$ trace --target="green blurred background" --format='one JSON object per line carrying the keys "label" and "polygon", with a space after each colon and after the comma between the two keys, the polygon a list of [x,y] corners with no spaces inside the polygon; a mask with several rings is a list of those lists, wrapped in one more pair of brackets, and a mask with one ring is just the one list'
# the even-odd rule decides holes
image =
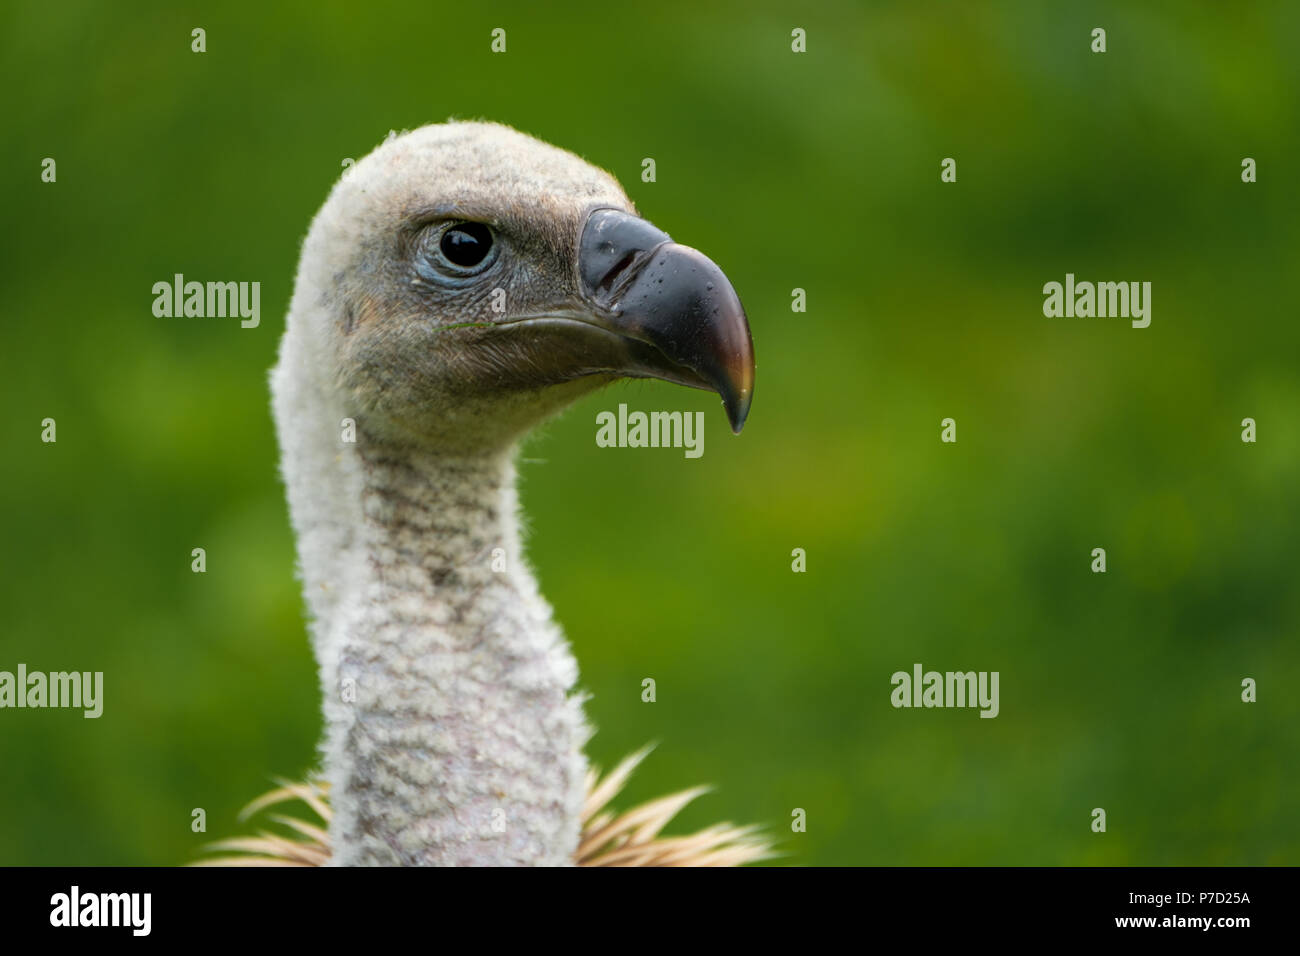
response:
{"label": "green blurred background", "polygon": [[[455,117],[497,119],[574,151],[617,175],[647,218],[719,261],[748,306],[758,355],[757,397],[743,437],[731,438],[716,398],[658,383],[625,383],[585,400],[527,447],[522,472],[532,561],[578,656],[595,726],[590,756],[605,767],[650,739],[661,743],[629,788],[629,802],[708,780],[718,786],[678,823],[765,822],[795,864],[1271,864],[1300,862],[1300,586],[1300,334],[1293,285],[1299,248],[1300,6],[1286,3],[1052,4],[587,4],[305,3],[214,6],[13,2],[0,11],[3,105],[3,546],[0,669],[103,670],[106,710],[97,722],[59,710],[0,712],[0,864],[172,864],[190,859],[201,842],[241,832],[236,810],[278,776],[310,770],[321,725],[265,388],[305,231],[347,158],[363,156],[390,131]],[[973,710],[893,710],[889,676],[913,665],[1001,671],[1001,716],[982,721]],[[596,448],[594,414],[618,405],[706,410],[706,454]],[[153,317],[151,285],[174,275],[262,282],[262,323]],[[1041,286],[1069,272],[1083,279],[1152,281],[1152,323],[1043,317]],[[1090,573],[1092,547],[1108,549],[1108,573]],[[58,420],[58,444],[39,442],[42,418]],[[207,548],[207,574],[190,573],[191,548]],[[1108,29],[1108,53],[1089,52],[1094,26]],[[507,29],[508,53],[489,53],[492,28]],[[957,159],[958,182],[940,183],[941,158]],[[807,29],[807,54],[790,52],[791,28]],[[941,444],[939,420],[952,416],[959,442]],[[1240,182],[1244,156],[1258,160],[1258,183]],[[1107,809],[1108,833],[1090,832],[1092,808]],[[1258,444],[1239,440],[1245,416],[1258,420]],[[641,183],[641,158],[656,158],[658,182]],[[1245,676],[1258,680],[1259,702],[1240,702]],[[57,159],[57,183],[40,182],[42,158]],[[642,678],[657,679],[658,702],[641,703]],[[192,28],[207,30],[207,53],[190,52]],[[190,832],[194,807],[207,810],[207,834]],[[794,547],[807,549],[808,572],[791,573]],[[807,833],[789,832],[794,808],[807,810]],[[807,313],[790,311],[793,288],[807,289]]]}

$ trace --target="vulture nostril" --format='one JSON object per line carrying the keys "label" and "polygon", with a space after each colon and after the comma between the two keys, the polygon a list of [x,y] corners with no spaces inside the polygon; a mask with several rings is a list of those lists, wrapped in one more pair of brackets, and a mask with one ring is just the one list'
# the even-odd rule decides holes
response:
{"label": "vulture nostril", "polygon": [[597,287],[597,292],[606,292],[610,291],[618,279],[631,265],[635,258],[635,251],[629,251],[610,269],[600,281]]}

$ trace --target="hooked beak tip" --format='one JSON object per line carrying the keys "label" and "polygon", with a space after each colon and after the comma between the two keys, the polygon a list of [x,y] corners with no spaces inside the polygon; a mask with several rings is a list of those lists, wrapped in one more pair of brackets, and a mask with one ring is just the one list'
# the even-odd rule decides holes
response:
{"label": "hooked beak tip", "polygon": [[[752,380],[752,364],[739,375],[728,375],[728,386],[739,378],[744,384],[737,386],[719,388],[727,417],[733,434],[740,435],[748,417],[753,395]],[[749,371],[748,381],[745,381],[744,371]],[[730,368],[727,372],[734,372]]]}

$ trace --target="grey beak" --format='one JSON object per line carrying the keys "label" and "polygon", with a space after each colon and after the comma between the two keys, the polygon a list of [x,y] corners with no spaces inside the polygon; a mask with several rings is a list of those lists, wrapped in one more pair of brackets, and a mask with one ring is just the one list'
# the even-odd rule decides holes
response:
{"label": "grey beak", "polygon": [[610,330],[644,346],[637,350],[637,364],[628,372],[718,392],[721,397],[733,432],[740,433],[752,400],[755,368],[752,341],[746,315],[734,288],[718,266],[697,250],[677,243],[647,221],[616,209],[602,208],[589,213],[579,240],[577,267],[581,292],[595,317]]}

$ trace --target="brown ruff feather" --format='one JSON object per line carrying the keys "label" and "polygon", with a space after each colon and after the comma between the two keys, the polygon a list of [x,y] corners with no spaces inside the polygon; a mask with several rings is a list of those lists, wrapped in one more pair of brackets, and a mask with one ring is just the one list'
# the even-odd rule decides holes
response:
{"label": "brown ruff feather", "polygon": [[[757,827],[716,824],[686,836],[660,836],[661,832],[682,809],[711,788],[696,787],[652,800],[619,814],[609,807],[652,748],[646,747],[628,756],[602,778],[596,769],[588,770],[587,797],[582,814],[582,830],[574,861],[578,866],[738,866],[774,857],[771,843]],[[332,850],[327,830],[332,814],[328,801],[328,785],[318,781],[297,783],[277,780],[279,786],[249,803],[238,816],[243,822],[271,807],[297,801],[318,816],[324,827],[293,817],[271,813],[267,819],[289,831],[283,835],[260,829],[255,836],[219,840],[205,847],[205,851],[225,854],[193,862],[193,866],[322,866],[329,862]]]}

